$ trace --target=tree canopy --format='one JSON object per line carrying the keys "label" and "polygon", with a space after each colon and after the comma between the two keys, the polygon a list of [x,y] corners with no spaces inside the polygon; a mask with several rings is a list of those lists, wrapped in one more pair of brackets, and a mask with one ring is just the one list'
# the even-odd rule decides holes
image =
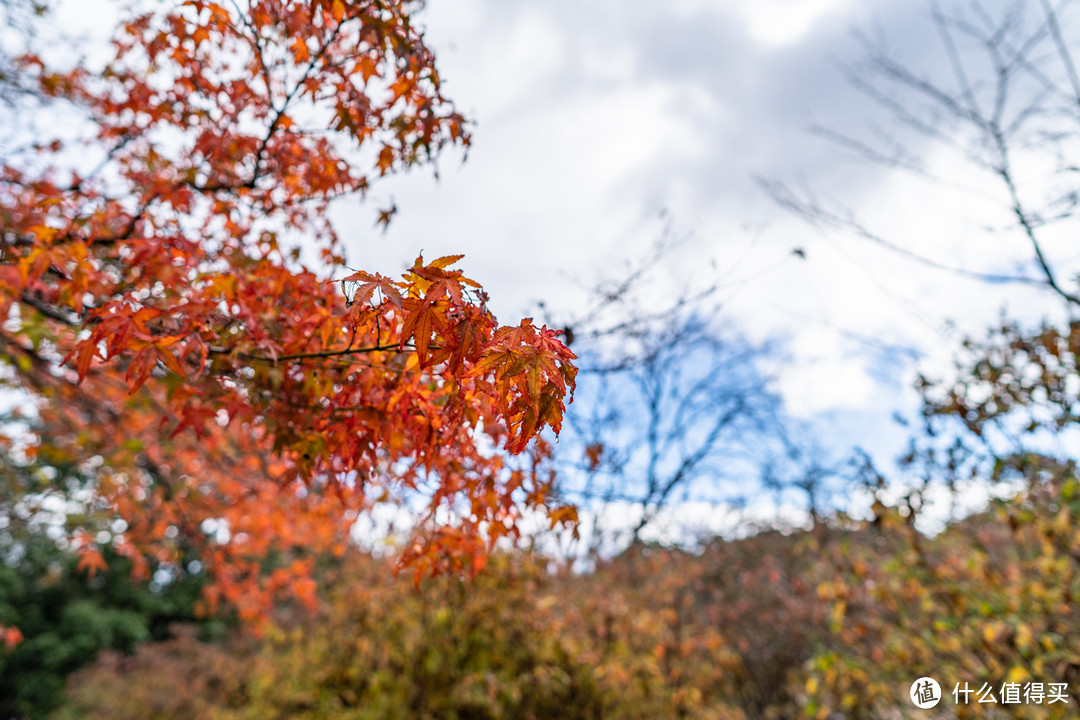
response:
{"label": "tree canopy", "polygon": [[85,133],[39,136],[4,157],[0,169],[0,349],[5,383],[20,399],[4,447],[27,466],[46,457],[48,472],[15,474],[0,490],[5,515],[15,521],[58,525],[90,574],[102,569],[104,545],[130,559],[143,577],[153,565],[181,575],[194,558],[211,578],[205,597],[208,608],[225,601],[249,619],[260,618],[281,593],[312,603],[311,569],[317,552],[342,552],[353,520],[375,502],[418,491],[428,504],[420,532],[402,556],[419,574],[479,566],[497,538],[514,534],[524,508],[547,510],[555,523],[573,516],[547,499],[544,428],[558,432],[577,369],[557,333],[528,320],[500,326],[480,285],[454,267],[462,256],[417,261],[400,279],[344,268],[348,233],[339,234],[326,215],[334,198],[364,193],[373,179],[429,162],[445,147],[469,145],[468,123],[443,94],[434,56],[412,18],[422,3],[406,1],[266,0],[226,4],[193,0],[164,4],[124,19],[115,36],[112,56],[101,71],[58,67],[32,52],[15,59],[37,102],[67,107]]}

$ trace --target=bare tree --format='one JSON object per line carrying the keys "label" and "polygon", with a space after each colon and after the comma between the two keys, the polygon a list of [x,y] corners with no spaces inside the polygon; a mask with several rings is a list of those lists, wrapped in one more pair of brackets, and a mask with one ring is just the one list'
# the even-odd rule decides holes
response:
{"label": "bare tree", "polygon": [[720,286],[706,279],[700,286],[685,284],[676,292],[658,289],[653,282],[678,243],[670,229],[644,260],[629,265],[617,280],[603,282],[591,290],[593,301],[575,318],[549,317],[550,324],[563,325],[579,360],[578,389],[556,450],[560,493],[580,506],[585,549],[590,557],[641,538],[669,510],[677,533],[693,533],[692,520],[676,510],[682,502],[731,512],[752,503],[792,502],[791,492],[805,496],[800,508],[814,517],[829,473],[820,462],[809,472],[809,443],[790,440],[791,423],[771,385],[769,367],[777,364],[778,343],[754,343],[724,322],[722,309],[714,300]]}
{"label": "bare tree", "polygon": [[[940,43],[943,65],[926,71],[896,58],[883,37],[855,34],[865,53],[864,62],[845,69],[850,83],[887,114],[891,130],[876,125],[869,138],[815,125],[810,130],[871,163],[943,186],[961,186],[969,168],[990,179],[992,198],[1005,213],[1003,226],[988,228],[996,235],[1005,235],[1014,246],[1026,248],[1029,260],[1019,272],[977,271],[913,251],[901,231],[875,229],[840,203],[821,201],[816,194],[773,179],[761,179],[763,187],[779,204],[815,224],[847,232],[923,264],[992,283],[1018,283],[1043,287],[1057,296],[1074,313],[1080,309],[1080,292],[1074,278],[1065,276],[1066,258],[1050,253],[1051,236],[1076,217],[1080,203],[1080,81],[1074,60],[1075,43],[1069,40],[1080,18],[1072,0],[1014,0],[998,9],[979,1],[947,8],[938,0],[929,0],[930,21]],[[952,157],[945,175],[931,166],[927,158],[942,150]],[[985,195],[985,184],[968,188]]]}

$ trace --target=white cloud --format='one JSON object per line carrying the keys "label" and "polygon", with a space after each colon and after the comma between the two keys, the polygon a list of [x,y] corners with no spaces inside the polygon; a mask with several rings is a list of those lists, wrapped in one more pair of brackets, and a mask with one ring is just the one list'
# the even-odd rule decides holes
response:
{"label": "white cloud", "polygon": [[803,39],[813,28],[814,24],[826,15],[842,12],[848,4],[846,0],[756,0],[752,2],[735,2],[740,13],[746,21],[754,38],[764,44],[775,46],[789,45]]}
{"label": "white cloud", "polygon": [[809,419],[824,412],[847,409],[862,410],[870,406],[877,392],[877,383],[869,375],[865,366],[866,358],[840,358],[830,355],[823,355],[816,358],[801,359],[796,365],[781,376],[780,389],[789,412],[796,418]]}

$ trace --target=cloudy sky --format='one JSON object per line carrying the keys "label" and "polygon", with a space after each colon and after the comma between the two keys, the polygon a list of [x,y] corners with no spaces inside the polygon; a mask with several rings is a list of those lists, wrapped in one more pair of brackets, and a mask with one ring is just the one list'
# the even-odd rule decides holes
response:
{"label": "cloudy sky", "polygon": [[[988,285],[928,267],[871,242],[811,225],[784,210],[762,190],[759,179],[783,181],[834,208],[848,208],[885,239],[946,265],[985,272],[1033,275],[1030,248],[1011,231],[1001,187],[953,154],[897,131],[888,114],[853,87],[844,74],[867,57],[855,34],[860,32],[951,92],[956,87],[928,3],[868,0],[678,0],[656,3],[622,0],[430,0],[420,19],[438,56],[446,92],[474,122],[474,142],[466,161],[449,152],[440,161],[438,182],[426,170],[377,182],[368,200],[343,202],[335,215],[349,249],[350,265],[397,274],[422,250],[429,257],[464,252],[466,273],[486,285],[502,322],[513,322],[542,298],[550,307],[569,310],[583,301],[583,290],[646,255],[667,226],[686,241],[656,271],[660,288],[719,284],[725,319],[754,339],[782,338],[789,358],[776,385],[792,415],[812,421],[835,448],[866,445],[886,458],[901,448],[905,435],[890,418],[918,407],[912,384],[918,370],[941,374],[965,333],[979,334],[1004,311],[1030,321],[1061,310],[1050,295],[1019,285]],[[927,173],[949,178],[945,184],[885,170],[808,131],[814,125],[855,136],[879,148],[898,132]],[[988,18],[1000,18],[1008,5],[1027,9],[1021,22],[1031,32],[1042,22],[1041,3],[983,0]],[[88,2],[67,2],[60,16],[85,30],[102,24]],[[1047,248],[1059,268],[1076,268],[1078,256],[1065,228]],[[1048,169],[1034,162],[1022,166],[1024,191],[1044,185]],[[400,211],[386,233],[374,227],[375,211],[393,201]],[[957,48],[978,91],[981,72],[969,44]],[[939,0],[944,11],[982,22],[969,3]],[[1065,38],[1073,41],[1080,9],[1066,7],[1061,14]]]}

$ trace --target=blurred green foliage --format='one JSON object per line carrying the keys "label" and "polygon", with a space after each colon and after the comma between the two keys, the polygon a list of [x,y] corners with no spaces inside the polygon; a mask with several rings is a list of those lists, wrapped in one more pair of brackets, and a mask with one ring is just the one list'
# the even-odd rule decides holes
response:
{"label": "blurred green foliage", "polygon": [[200,591],[199,578],[191,577],[154,592],[145,584],[130,580],[130,564],[123,558],[109,557],[109,569],[92,578],[76,568],[78,559],[41,534],[27,534],[3,547],[9,562],[0,562],[0,625],[18,627],[24,640],[12,649],[0,649],[0,718],[44,717],[62,698],[67,675],[94,660],[100,650],[108,648],[131,653],[140,642],[165,637],[170,623],[193,620],[192,606]]}

